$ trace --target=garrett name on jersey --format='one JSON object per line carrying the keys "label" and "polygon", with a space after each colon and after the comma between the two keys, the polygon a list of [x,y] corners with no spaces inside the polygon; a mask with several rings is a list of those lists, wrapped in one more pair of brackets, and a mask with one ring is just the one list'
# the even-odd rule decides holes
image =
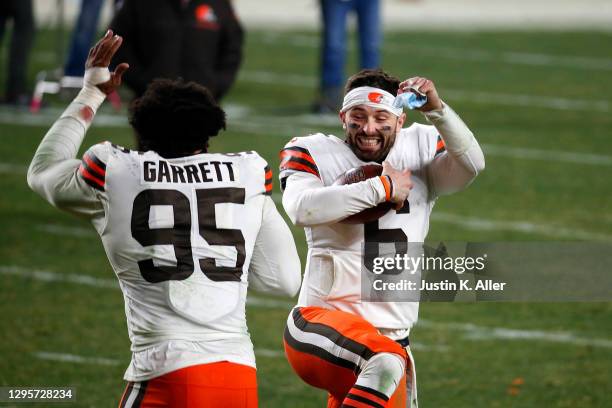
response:
{"label": "garrett name on jersey", "polygon": [[235,181],[235,174],[232,162],[208,161],[194,163],[183,165],[175,164],[171,164],[164,160],[156,161],[144,161],[142,168],[144,181],[149,182],[184,183],[199,183],[212,182]]}

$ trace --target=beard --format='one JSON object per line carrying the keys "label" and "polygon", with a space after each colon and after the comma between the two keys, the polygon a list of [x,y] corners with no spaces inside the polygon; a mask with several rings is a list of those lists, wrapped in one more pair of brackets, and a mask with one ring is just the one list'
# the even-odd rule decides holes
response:
{"label": "beard", "polygon": [[366,135],[360,126],[357,130],[349,124],[345,133],[345,141],[357,157],[363,161],[372,161],[382,163],[388,154],[395,141],[396,137],[395,127],[386,127],[379,130],[374,134]]}

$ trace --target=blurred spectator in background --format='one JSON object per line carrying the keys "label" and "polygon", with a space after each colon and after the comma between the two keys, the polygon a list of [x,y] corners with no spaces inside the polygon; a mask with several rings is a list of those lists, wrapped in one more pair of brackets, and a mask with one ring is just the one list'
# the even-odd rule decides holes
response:
{"label": "blurred spectator in background", "polygon": [[315,106],[315,111],[319,113],[337,113],[340,108],[344,92],[342,88],[345,80],[344,75],[347,46],[347,15],[352,12],[356,13],[358,26],[361,69],[371,69],[380,67],[380,56],[379,52],[382,34],[380,20],[380,0],[320,0],[320,4],[322,16],[322,33],[320,90],[319,98]]}
{"label": "blurred spectator in background", "polygon": [[[83,77],[85,63],[90,48],[96,35],[100,14],[105,0],[82,0],[80,9],[76,24],[72,33],[68,57],[65,64],[64,71],[64,76]],[[117,8],[121,0],[114,0],[115,5]]]}
{"label": "blurred spectator in background", "polygon": [[123,46],[116,54],[115,61],[126,61],[132,68],[125,74],[124,81],[138,96],[142,95],[147,85],[154,79],[160,77],[173,79],[180,77],[187,81],[194,81],[208,88],[218,100],[226,94],[235,80],[242,57],[243,31],[235,15],[229,0],[124,0],[111,23],[111,29],[124,38]]}
{"label": "blurred spectator in background", "polygon": [[6,25],[9,20],[13,20],[12,36],[9,49],[8,68],[8,74],[3,102],[8,104],[21,105],[25,106],[28,104],[29,94],[26,89],[26,77],[28,69],[28,57],[31,48],[35,30],[33,17],[32,0],[0,0],[0,45],[3,39]]}

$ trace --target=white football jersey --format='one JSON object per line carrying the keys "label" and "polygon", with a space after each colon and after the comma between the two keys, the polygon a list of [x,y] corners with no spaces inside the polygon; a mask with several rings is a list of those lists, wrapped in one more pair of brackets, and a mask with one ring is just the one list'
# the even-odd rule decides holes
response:
{"label": "white football jersey", "polygon": [[254,152],[227,154],[202,154],[178,158],[166,159],[153,152],[130,151],[106,142],[92,147],[85,154],[78,172],[85,181],[97,190],[104,207],[104,217],[93,218],[93,223],[102,239],[107,256],[119,280],[125,301],[125,309],[133,354],[132,362],[126,373],[126,380],[139,381],[190,365],[224,360],[255,366],[255,360],[245,317],[248,267],[262,220],[262,212],[265,196],[271,194],[272,174],[263,158]]}
{"label": "white football jersey", "polygon": [[[439,155],[446,154],[444,144],[435,127],[416,123],[400,131],[386,159],[394,168],[413,171],[411,178],[414,185],[407,202],[401,210],[392,210],[376,221],[364,224],[349,224],[337,223],[304,227],[309,250],[304,279],[299,298],[299,305],[327,307],[360,315],[377,327],[383,329],[409,329],[417,321],[419,302],[396,303],[392,302],[366,302],[361,299],[361,268],[364,243],[384,243],[405,245],[409,242],[417,243],[424,242],[429,226],[429,217],[435,202],[435,196],[430,187],[426,166]],[[334,136],[316,134],[292,139],[281,152],[280,178],[282,187],[291,182],[288,177],[295,172],[305,172],[318,176],[325,186],[330,186],[349,169],[366,164],[356,156],[346,142]]]}

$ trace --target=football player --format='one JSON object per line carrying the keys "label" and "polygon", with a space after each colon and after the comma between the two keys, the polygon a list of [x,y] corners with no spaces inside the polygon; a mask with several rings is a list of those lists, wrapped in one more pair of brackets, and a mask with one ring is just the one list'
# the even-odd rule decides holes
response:
{"label": "football player", "polygon": [[89,218],[100,236],[111,265],[117,276],[124,296],[132,358],[124,376],[128,383],[119,407],[257,407],[257,391],[254,351],[246,325],[245,308],[248,283],[260,290],[292,296],[297,292],[300,282],[300,263],[291,233],[271,199],[272,174],[264,159],[254,152],[224,154],[207,152],[209,139],[225,127],[225,114],[207,89],[194,83],[168,80],[156,80],[131,107],[130,120],[140,150],[133,151],[105,142],[90,147],[80,161],[75,157],[96,112],[107,95],[118,87],[128,64],[119,64],[112,74],[107,67],[123,39],[109,31],[90,51],[82,90],[44,137],[34,156],[28,172],[28,182],[31,188],[55,207]]}
{"label": "football player", "polygon": [[[408,242],[422,243],[427,235],[430,214],[437,197],[465,188],[484,168],[484,156],[473,134],[455,112],[441,100],[432,81],[426,78],[416,77],[402,81],[380,70],[363,70],[347,80],[343,104],[339,115],[345,134],[344,139],[320,133],[292,139],[281,152],[280,176],[284,207],[293,223],[304,226],[309,249],[304,278],[298,304],[289,315],[284,337],[286,354],[292,367],[306,383],[329,391],[328,407],[404,407],[417,405],[414,363],[409,348],[409,332],[417,320],[419,302],[367,302],[361,298],[361,276],[364,244],[394,243],[406,246]],[[414,123],[404,129],[405,115],[394,103],[396,96],[409,91],[425,94],[428,102],[419,109],[432,125]],[[382,176],[347,185],[336,185],[335,181],[348,170],[372,162],[384,164]],[[339,221],[386,201],[394,202],[396,207],[377,220],[363,224],[347,224]]]}

